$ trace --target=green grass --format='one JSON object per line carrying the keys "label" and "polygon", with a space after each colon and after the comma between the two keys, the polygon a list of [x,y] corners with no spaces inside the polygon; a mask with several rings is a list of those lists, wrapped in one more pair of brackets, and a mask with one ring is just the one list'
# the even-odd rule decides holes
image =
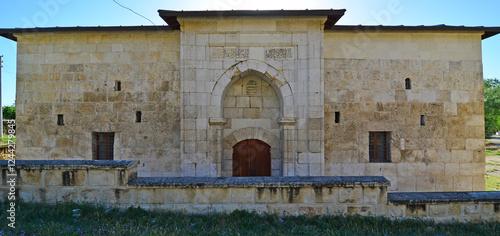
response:
{"label": "green grass", "polygon": [[495,156],[500,155],[500,150],[496,151],[494,151],[486,149],[485,152],[485,156]]}
{"label": "green grass", "polygon": [[3,133],[3,137],[0,139],[0,143],[7,144],[15,143],[16,141],[16,140],[15,136],[11,135],[10,139],[9,136],[10,135],[4,134]]}
{"label": "green grass", "polygon": [[487,191],[500,191],[500,177],[492,175],[487,175],[485,176],[486,180],[485,185]]}
{"label": "green grass", "polygon": [[500,171],[497,169],[489,169],[491,170],[486,170],[486,173]]}
{"label": "green grass", "polygon": [[[130,208],[125,210],[113,209],[107,209],[101,206],[81,205],[71,203],[59,205],[52,205],[17,203],[16,216],[16,229],[7,228],[6,216],[7,202],[0,203],[0,218],[0,235],[494,235],[500,232],[500,223],[466,223],[436,224],[430,221],[412,220],[403,220],[393,221],[379,217],[342,216],[308,217],[304,216],[280,218],[276,215],[259,215],[245,211],[236,211],[230,214],[190,215],[168,212],[148,211],[138,208]],[[72,209],[81,209],[80,217],[74,218]]]}
{"label": "green grass", "polygon": [[487,165],[500,166],[500,163],[496,162],[486,162],[485,164]]}

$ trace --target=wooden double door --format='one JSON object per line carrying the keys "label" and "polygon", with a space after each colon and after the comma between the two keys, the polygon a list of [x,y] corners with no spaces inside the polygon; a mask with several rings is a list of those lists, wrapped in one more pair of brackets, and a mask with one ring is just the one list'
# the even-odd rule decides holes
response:
{"label": "wooden double door", "polygon": [[244,140],[236,144],[233,148],[233,176],[271,176],[271,159],[270,146],[264,142],[254,139],[247,139],[249,140]]}

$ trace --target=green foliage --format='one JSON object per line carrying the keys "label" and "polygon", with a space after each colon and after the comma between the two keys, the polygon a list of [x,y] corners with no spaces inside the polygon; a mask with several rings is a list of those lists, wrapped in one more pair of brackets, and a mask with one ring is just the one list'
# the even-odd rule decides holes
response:
{"label": "green foliage", "polygon": [[[273,214],[258,215],[252,212],[238,210],[228,214],[213,213],[207,215],[185,214],[174,212],[147,211],[140,208],[119,209],[87,204],[80,204],[70,203],[54,205],[47,205],[36,203],[18,203],[16,205],[16,229],[7,227],[7,210],[0,211],[0,234],[5,235],[164,235],[472,235],[496,235],[500,230],[500,223],[491,222],[485,223],[455,223],[445,224],[419,220],[397,220],[393,221],[383,217],[339,216],[299,216],[279,217]],[[0,202],[0,209],[8,209],[8,202]],[[80,209],[80,216],[74,216],[72,209]]]}
{"label": "green foliage", "polygon": [[16,142],[16,140],[15,136],[11,135],[10,134],[10,138],[8,134],[3,134],[3,137],[1,138],[0,143],[11,144]]}
{"label": "green foliage", "polygon": [[3,115],[3,119],[15,119],[15,105],[10,105],[12,106],[4,106],[2,107]]}
{"label": "green foliage", "polygon": [[484,79],[484,98],[485,102],[484,103],[485,129],[485,133],[487,137],[491,136],[496,132],[500,130],[500,80],[496,79]]}

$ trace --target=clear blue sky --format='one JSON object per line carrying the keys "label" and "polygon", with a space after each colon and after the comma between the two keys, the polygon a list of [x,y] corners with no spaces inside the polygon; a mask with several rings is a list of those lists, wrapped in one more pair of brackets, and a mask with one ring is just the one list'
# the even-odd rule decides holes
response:
{"label": "clear blue sky", "polygon": [[[245,0],[183,0],[179,1],[163,0],[140,1],[134,0],[117,0],[117,1],[150,19],[154,24],[161,25],[166,23],[158,16],[157,9],[174,10],[185,10],[270,9],[347,9],[346,13],[337,24],[348,25],[368,24],[381,25],[435,25],[439,24],[477,26],[500,26],[500,1],[496,0],[380,0],[309,0],[305,1]],[[57,26],[83,26],[140,25],[152,25],[149,21],[119,6],[111,0],[30,0],[16,1],[6,0],[0,2],[0,28],[52,27]],[[2,71],[2,105],[13,105],[15,98],[16,43],[0,37],[0,55],[4,55],[4,67]],[[500,34],[483,41],[483,65],[485,78],[500,78]]]}

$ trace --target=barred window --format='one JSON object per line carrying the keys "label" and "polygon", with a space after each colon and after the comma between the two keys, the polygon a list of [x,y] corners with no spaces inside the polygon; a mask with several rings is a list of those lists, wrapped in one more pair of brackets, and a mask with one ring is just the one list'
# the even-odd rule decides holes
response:
{"label": "barred window", "polygon": [[390,162],[390,133],[388,132],[369,132],[369,161],[372,162]]}
{"label": "barred window", "polygon": [[93,133],[93,159],[96,160],[113,160],[114,158],[114,133]]}

